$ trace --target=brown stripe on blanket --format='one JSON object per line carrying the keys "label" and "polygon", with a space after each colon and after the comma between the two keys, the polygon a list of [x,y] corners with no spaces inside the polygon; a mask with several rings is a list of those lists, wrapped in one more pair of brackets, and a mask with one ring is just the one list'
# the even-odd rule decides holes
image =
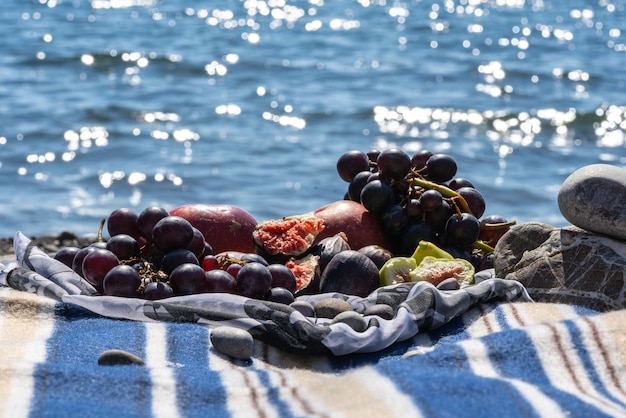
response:
{"label": "brown stripe on blanket", "polygon": [[593,352],[599,355],[602,359],[595,359],[596,363],[595,368],[607,374],[611,384],[620,395],[621,398],[626,399],[626,353],[626,310],[619,310],[593,317],[584,317],[583,321],[588,326],[596,348]]}

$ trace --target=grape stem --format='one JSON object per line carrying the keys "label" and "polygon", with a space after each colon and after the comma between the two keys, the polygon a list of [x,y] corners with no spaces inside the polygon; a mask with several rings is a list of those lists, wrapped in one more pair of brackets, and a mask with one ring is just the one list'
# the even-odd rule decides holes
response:
{"label": "grape stem", "polygon": [[98,230],[97,239],[98,242],[103,242],[103,236],[102,234],[106,219],[102,219],[100,222],[100,225]]}
{"label": "grape stem", "polygon": [[481,223],[480,228],[482,230],[495,230],[503,228],[512,226],[516,224],[516,223],[515,219],[511,221],[504,222],[498,223]]}
{"label": "grape stem", "polygon": [[466,213],[472,214],[472,213],[465,199],[460,194],[453,190],[443,185],[420,178],[411,178],[411,184],[439,191],[443,195],[452,198],[455,203],[458,201],[462,211]]}
{"label": "grape stem", "polygon": [[478,249],[482,251],[484,254],[492,252],[496,249],[485,242],[480,240],[478,240],[474,242],[473,247]]}

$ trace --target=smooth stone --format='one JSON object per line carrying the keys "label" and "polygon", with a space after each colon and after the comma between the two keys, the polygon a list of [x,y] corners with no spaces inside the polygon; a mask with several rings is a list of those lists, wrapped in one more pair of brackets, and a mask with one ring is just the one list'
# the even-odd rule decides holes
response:
{"label": "smooth stone", "polygon": [[357,332],[364,332],[367,328],[368,324],[364,317],[360,314],[354,311],[345,311],[338,314],[332,319],[331,323],[334,324],[339,323],[343,323],[349,326]]}
{"label": "smooth stone", "polygon": [[332,319],[337,315],[342,312],[349,311],[353,310],[352,306],[347,302],[341,299],[335,298],[326,298],[315,302],[314,307],[315,313],[318,318],[325,318]]}
{"label": "smooth stone", "polygon": [[303,316],[308,317],[314,317],[315,315],[315,311],[313,306],[311,303],[304,301],[293,301],[289,306],[300,312]]}
{"label": "smooth stone", "polygon": [[543,223],[529,222],[512,228],[497,242],[495,250],[494,269],[495,277],[516,280],[522,283],[535,302],[560,303],[582,306],[598,311],[606,311],[626,308],[626,243],[606,236],[596,235],[578,227],[557,228]]}
{"label": "smooth stone", "polygon": [[574,225],[589,231],[610,236],[619,239],[626,240],[626,169],[606,164],[593,164],[578,169],[565,180],[558,193],[558,206],[564,218]]}
{"label": "smooth stone", "polygon": [[460,288],[460,285],[456,279],[452,277],[444,280],[437,285],[437,289],[442,290],[456,290]]}
{"label": "smooth stone", "polygon": [[139,365],[143,366],[145,364],[143,360],[137,356],[123,350],[115,349],[110,349],[112,350],[107,350],[101,353],[98,359],[98,364],[103,366],[124,365]]}
{"label": "smooth stone", "polygon": [[233,358],[241,360],[249,360],[252,356],[254,348],[254,341],[252,335],[246,330],[228,326],[219,326],[210,330],[210,340],[216,351]]}
{"label": "smooth stone", "polygon": [[377,316],[383,319],[389,320],[393,318],[395,313],[393,309],[390,305],[384,304],[376,304],[369,306],[364,310],[363,315],[365,316],[372,315]]}

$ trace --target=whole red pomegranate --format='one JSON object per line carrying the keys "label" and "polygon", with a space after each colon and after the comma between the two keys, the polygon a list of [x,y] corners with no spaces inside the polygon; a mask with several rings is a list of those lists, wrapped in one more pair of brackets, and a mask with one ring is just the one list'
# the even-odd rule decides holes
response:
{"label": "whole red pomegranate", "polygon": [[235,206],[223,204],[206,204],[197,203],[180,206],[170,211],[170,215],[182,217],[188,221],[204,235],[205,239],[211,246],[215,254],[227,251],[237,251],[245,253],[254,252],[252,234],[257,224],[255,218],[245,210]]}

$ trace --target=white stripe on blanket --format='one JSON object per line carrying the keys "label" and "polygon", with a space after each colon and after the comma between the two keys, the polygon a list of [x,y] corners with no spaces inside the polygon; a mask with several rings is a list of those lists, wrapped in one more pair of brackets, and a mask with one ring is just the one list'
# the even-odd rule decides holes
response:
{"label": "white stripe on blanket", "polygon": [[167,360],[167,351],[166,328],[165,324],[161,323],[145,323],[146,333],[146,358],[145,362],[149,369],[152,383],[152,412],[155,418],[176,418],[180,416],[177,406],[176,393],[176,381],[172,369],[175,365],[170,364]]}
{"label": "white stripe on blanket", "polygon": [[0,342],[0,358],[4,366],[0,370],[0,410],[3,416],[15,418],[26,417],[30,414],[30,404],[33,391],[34,381],[33,373],[37,365],[46,361],[46,345],[54,326],[54,320],[45,314],[40,315],[40,311],[50,312],[53,307],[53,301],[49,299],[43,299],[31,294],[21,293],[10,307],[3,303],[6,297],[13,293],[11,289],[0,287]]}

